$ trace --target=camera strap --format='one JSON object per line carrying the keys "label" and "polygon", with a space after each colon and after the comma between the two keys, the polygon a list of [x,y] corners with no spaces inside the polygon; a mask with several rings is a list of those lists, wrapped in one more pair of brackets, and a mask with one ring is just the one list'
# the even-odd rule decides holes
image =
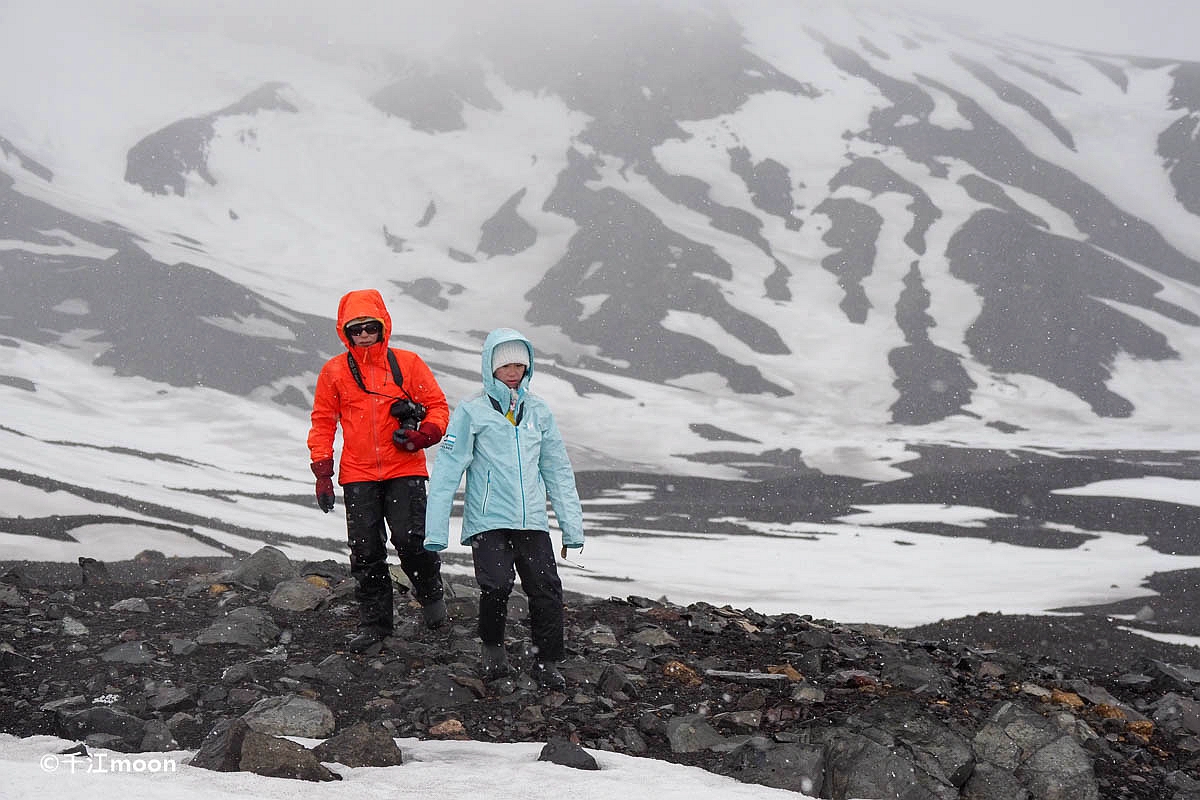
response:
{"label": "camera strap", "polygon": [[[357,385],[366,393],[398,399],[403,399],[387,395],[367,389],[359,367],[351,351],[347,350],[346,356],[349,370]],[[390,347],[386,349],[388,363],[392,374],[393,380],[408,399],[412,399],[410,394],[403,388],[403,377],[396,358]]]}

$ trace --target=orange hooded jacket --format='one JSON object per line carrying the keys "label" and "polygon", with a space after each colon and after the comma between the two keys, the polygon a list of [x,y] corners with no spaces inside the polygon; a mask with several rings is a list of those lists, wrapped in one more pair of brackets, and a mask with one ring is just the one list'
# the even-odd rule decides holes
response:
{"label": "orange hooded jacket", "polygon": [[[337,425],[341,423],[343,444],[338,476],[339,484],[428,475],[424,450],[410,452],[394,446],[391,434],[399,428],[399,421],[388,412],[395,399],[407,398],[424,405],[427,411],[424,421],[445,433],[449,416],[447,401],[431,370],[417,354],[410,351],[393,348],[402,376],[403,387],[396,386],[387,358],[387,344],[392,328],[391,319],[379,292],[374,289],[350,291],[338,302],[337,329],[339,337],[353,355],[367,391],[360,388],[350,370],[346,354],[341,354],[327,361],[318,375],[307,442],[313,462],[333,457],[333,447]],[[344,327],[349,320],[368,316],[382,321],[383,331],[377,343],[366,347],[355,347],[345,334]]]}

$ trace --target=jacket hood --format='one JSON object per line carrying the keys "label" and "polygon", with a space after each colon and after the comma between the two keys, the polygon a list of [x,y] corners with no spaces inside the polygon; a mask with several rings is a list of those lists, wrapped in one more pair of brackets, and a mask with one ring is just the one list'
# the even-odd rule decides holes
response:
{"label": "jacket hood", "polygon": [[498,328],[489,333],[485,340],[482,350],[481,374],[485,393],[507,408],[510,397],[510,390],[505,384],[494,377],[491,370],[493,352],[500,343],[511,341],[523,342],[529,353],[529,365],[517,390],[518,402],[523,400],[534,371],[534,353],[532,345],[520,332],[510,328]]}
{"label": "jacket hood", "polygon": [[390,340],[392,322],[381,295],[376,289],[352,290],[339,300],[337,319],[337,334],[347,349],[353,346],[344,331],[346,323],[356,318],[367,317],[379,320],[383,325],[383,331],[379,341],[385,344]]}

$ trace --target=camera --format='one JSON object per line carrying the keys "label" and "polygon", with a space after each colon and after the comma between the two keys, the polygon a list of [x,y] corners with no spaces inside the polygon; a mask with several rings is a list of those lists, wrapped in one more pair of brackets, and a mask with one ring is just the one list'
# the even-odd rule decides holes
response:
{"label": "camera", "polygon": [[421,404],[409,399],[398,399],[391,405],[389,413],[399,421],[399,430],[416,430],[426,415],[426,408]]}

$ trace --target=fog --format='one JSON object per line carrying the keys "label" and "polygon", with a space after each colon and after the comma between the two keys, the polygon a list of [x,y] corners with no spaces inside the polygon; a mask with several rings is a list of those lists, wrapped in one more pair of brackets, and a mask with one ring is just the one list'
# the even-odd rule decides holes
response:
{"label": "fog", "polygon": [[[521,30],[537,18],[551,37],[558,26],[623,23],[645,11],[651,0],[578,0],[569,4],[547,0],[511,0],[502,4],[483,0],[442,0],[434,4],[412,0],[173,0],[169,4],[153,0],[64,0],[50,4],[33,0],[6,0],[0,15],[3,24],[17,24],[48,35],[30,37],[33,51],[55,31],[89,32],[101,38],[107,25],[181,29],[201,35],[215,33],[258,41],[275,41],[332,58],[361,52],[363,48],[403,48],[405,54],[420,57],[467,47],[477,34]],[[1007,33],[1081,49],[1155,57],[1200,60],[1200,46],[1193,32],[1200,28],[1200,4],[1187,4],[1172,0],[1007,0],[982,3],[957,0],[790,0],[817,5],[865,6],[884,10],[906,8],[979,26],[980,32],[995,35]],[[714,5],[735,3],[743,8],[766,7],[781,0],[671,0],[662,5],[703,15]]]}
{"label": "fog", "polygon": [[1180,2],[1176,0],[994,0],[898,0],[899,5],[943,15],[952,15],[980,23],[982,30],[992,34],[1011,33],[1037,40],[1082,49],[1113,53],[1200,61],[1200,43],[1194,33],[1200,25],[1200,4]]}

